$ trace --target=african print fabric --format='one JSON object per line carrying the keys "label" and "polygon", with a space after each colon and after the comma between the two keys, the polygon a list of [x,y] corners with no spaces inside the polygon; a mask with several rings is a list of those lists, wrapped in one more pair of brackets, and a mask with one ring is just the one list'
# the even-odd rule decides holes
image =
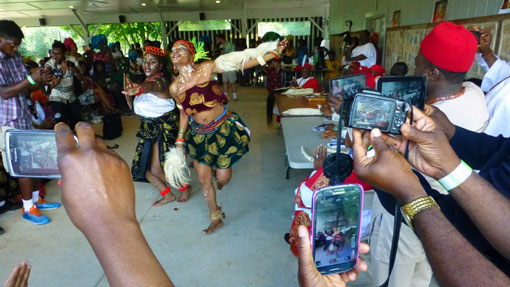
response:
{"label": "african print fabric", "polygon": [[190,128],[186,134],[186,149],[191,158],[203,164],[222,169],[226,169],[230,168],[245,154],[250,150],[248,146],[250,139],[249,130],[241,119],[238,114],[232,112],[229,118],[222,123],[216,130],[208,134],[200,134]]}
{"label": "african print fabric", "polygon": [[131,169],[133,180],[136,181],[148,182],[145,176],[146,171],[151,166],[152,152],[152,147],[154,143],[158,142],[159,156],[160,163],[163,168],[164,160],[164,155],[171,147],[175,145],[179,123],[178,110],[176,109],[158,118],[148,118],[140,117],[140,127],[136,136],[139,140],[133,160]]}

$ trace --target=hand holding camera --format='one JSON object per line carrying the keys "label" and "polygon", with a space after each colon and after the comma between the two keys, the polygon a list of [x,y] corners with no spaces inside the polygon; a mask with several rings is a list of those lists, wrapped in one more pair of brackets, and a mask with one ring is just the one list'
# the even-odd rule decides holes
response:
{"label": "hand holding camera", "polygon": [[[406,203],[418,198],[426,195],[417,177],[413,172],[404,158],[399,154],[388,147],[379,129],[374,129],[370,132],[365,132],[362,134],[361,130],[354,129],[353,134],[353,152],[355,173],[360,179],[397,197],[402,203]],[[371,157],[367,156],[368,146],[372,145],[375,151],[375,156]]]}
{"label": "hand holding camera", "polygon": [[[436,179],[439,179],[445,176],[455,169],[459,165],[460,160],[451,147],[448,139],[446,135],[438,126],[434,120],[418,109],[415,109],[413,125],[406,123],[401,128],[403,139],[398,139],[385,135],[382,136],[386,143],[392,146],[403,154],[405,150],[407,142],[409,142],[409,162],[418,170],[423,173]],[[433,111],[430,107],[428,111]],[[441,114],[436,111],[436,114]]]}

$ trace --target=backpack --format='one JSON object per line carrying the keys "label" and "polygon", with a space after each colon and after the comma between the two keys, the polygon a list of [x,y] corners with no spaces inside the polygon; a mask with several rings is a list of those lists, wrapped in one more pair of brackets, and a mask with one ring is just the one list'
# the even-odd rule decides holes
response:
{"label": "backpack", "polygon": [[121,136],[122,132],[122,122],[120,114],[117,112],[110,111],[104,118],[103,123],[103,139],[108,140],[112,140],[117,138]]}

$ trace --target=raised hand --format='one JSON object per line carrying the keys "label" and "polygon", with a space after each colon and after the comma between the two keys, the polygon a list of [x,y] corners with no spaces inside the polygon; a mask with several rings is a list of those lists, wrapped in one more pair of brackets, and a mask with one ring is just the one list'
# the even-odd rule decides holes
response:
{"label": "raised hand", "polygon": [[327,148],[326,148],[322,145],[320,145],[316,150],[314,156],[314,162],[313,160],[314,169],[317,170],[321,167],[322,167],[327,156]]}
{"label": "raised hand", "polygon": [[[345,287],[347,282],[353,281],[357,279],[359,271],[367,271],[368,267],[365,261],[360,257],[356,266],[353,270],[343,273],[324,276],[319,272],[315,266],[311,249],[310,238],[309,233],[307,228],[303,226],[298,226],[298,260],[299,264],[298,271],[298,277],[300,286],[305,287]],[[364,243],[360,243],[359,248],[359,254],[368,254],[370,247]]]}
{"label": "raised hand", "polygon": [[67,125],[60,123],[55,126],[55,133],[58,150],[58,163],[62,176],[62,201],[71,220],[75,226],[87,235],[88,232],[94,232],[108,224],[117,224],[125,222],[136,222],[134,187],[129,167],[125,161],[114,152],[108,149],[101,139],[97,139],[91,126],[85,123],[78,123],[75,128],[79,143],[78,148],[72,132]]}

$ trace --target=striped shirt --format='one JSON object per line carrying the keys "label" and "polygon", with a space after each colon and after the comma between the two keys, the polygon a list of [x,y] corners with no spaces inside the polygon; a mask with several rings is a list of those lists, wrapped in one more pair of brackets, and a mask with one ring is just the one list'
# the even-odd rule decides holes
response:
{"label": "striped shirt", "polygon": [[[0,126],[9,126],[20,129],[31,129],[32,127],[31,116],[29,108],[27,104],[28,96],[28,91],[23,91],[23,92],[13,97],[7,99],[0,97]],[[18,83],[26,79],[27,72],[20,56],[17,52],[13,57],[7,55],[0,51],[0,86],[10,86]]]}

